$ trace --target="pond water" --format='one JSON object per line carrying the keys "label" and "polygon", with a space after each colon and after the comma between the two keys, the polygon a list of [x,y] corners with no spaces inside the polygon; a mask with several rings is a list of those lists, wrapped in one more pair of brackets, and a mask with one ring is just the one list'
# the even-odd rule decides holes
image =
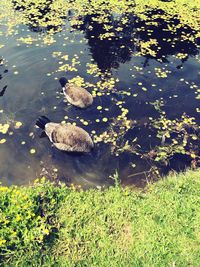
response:
{"label": "pond water", "polygon": [[[5,139],[0,146],[0,181],[4,184],[29,184],[37,177],[45,176],[70,183],[79,184],[85,188],[113,184],[113,179],[109,178],[117,171],[123,184],[143,186],[152,179],[157,179],[158,172],[162,175],[172,170],[181,171],[192,164],[198,166],[199,148],[199,110],[199,101],[198,97],[200,76],[198,38],[193,41],[184,40],[183,33],[193,36],[193,30],[188,26],[184,26],[177,31],[166,30],[170,24],[176,26],[178,22],[174,19],[169,22],[159,19],[159,24],[149,26],[134,16],[129,16],[129,20],[121,31],[116,30],[120,26],[114,15],[109,17],[116,35],[110,37],[98,38],[106,32],[102,25],[95,21],[96,16],[85,15],[81,27],[71,27],[68,17],[61,31],[53,33],[53,42],[44,42],[45,31],[39,27],[21,24],[15,26],[15,31],[8,35],[8,29],[3,22],[0,26],[0,53],[2,60],[0,67],[0,124],[9,124],[9,129],[4,133],[0,133],[0,140]],[[58,122],[64,121],[74,123],[89,132],[96,141],[95,148],[90,154],[77,155],[62,152],[53,147],[48,139],[41,136],[41,131],[35,127],[35,121],[40,115],[45,115],[53,121]],[[172,152],[166,161],[152,160],[149,153],[156,153],[160,147],[167,145],[169,140],[177,134],[179,142],[184,142],[184,131],[177,133],[177,128],[170,136],[162,134],[161,138],[155,136],[160,132],[155,126],[162,116],[170,120],[178,120],[174,123],[179,123],[183,114],[188,118],[193,117],[195,122],[194,141],[185,153]],[[81,110],[65,102],[58,79],[63,76],[70,80],[76,77],[75,82],[85,82],[85,86],[94,96],[94,104],[86,110]],[[152,44],[147,46],[151,34]],[[161,122],[159,130],[163,130]],[[99,136],[105,132],[105,137]],[[65,63],[69,65],[62,68]],[[31,41],[26,40],[27,36]]]}

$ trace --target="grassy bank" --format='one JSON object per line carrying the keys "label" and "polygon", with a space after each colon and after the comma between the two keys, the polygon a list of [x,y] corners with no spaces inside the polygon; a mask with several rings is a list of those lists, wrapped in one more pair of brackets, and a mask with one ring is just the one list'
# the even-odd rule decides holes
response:
{"label": "grassy bank", "polygon": [[49,182],[39,181],[32,187],[0,187],[0,256],[1,264],[5,266],[135,266],[200,266],[200,233],[199,229],[200,213],[200,171],[188,171],[187,173],[167,178],[151,186],[144,192],[134,192],[127,188],[113,187],[103,190],[93,190],[83,191],[72,186],[70,189],[62,185],[56,187]]}

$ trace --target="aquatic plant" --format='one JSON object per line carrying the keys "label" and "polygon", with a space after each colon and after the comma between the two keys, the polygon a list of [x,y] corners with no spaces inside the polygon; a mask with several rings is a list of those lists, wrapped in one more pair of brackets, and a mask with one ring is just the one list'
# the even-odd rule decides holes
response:
{"label": "aquatic plant", "polygon": [[[140,21],[144,21],[150,26],[156,26],[159,24],[158,17],[169,23],[171,19],[175,17],[180,23],[175,23],[169,27],[169,31],[176,32],[181,27],[189,27],[194,31],[192,35],[186,31],[182,30],[182,38],[195,42],[195,39],[199,37],[199,21],[198,0],[193,1],[189,3],[184,0],[179,0],[167,2],[156,0],[149,0],[144,2],[139,0],[134,1],[118,1],[114,0],[110,1],[96,0],[73,1],[65,0],[47,0],[49,1],[39,0],[36,1],[30,0],[23,1],[19,0],[2,0],[1,2],[0,19],[5,22],[8,27],[8,33],[13,33],[15,26],[21,23],[29,25],[31,30],[36,31],[40,31],[44,29],[50,34],[61,31],[66,22],[66,18],[70,19],[73,26],[79,27],[85,23],[86,16],[94,15],[91,18],[94,23],[98,23],[101,28],[102,26],[105,32],[98,35],[100,39],[109,39],[117,35],[123,34],[124,29],[130,20],[130,14],[137,16]],[[156,40],[150,38],[147,42],[145,41],[140,43],[142,53],[148,48],[149,44],[156,44]],[[148,14],[153,10],[161,10],[160,14],[156,12],[151,14],[151,19]],[[71,19],[69,13],[72,9],[74,13]],[[88,32],[93,30],[92,23],[89,29],[88,27]],[[110,13],[110,9],[116,15],[114,16]],[[120,24],[116,27],[113,27],[116,23]]]}
{"label": "aquatic plant", "polygon": [[[133,153],[134,151],[137,155],[136,149],[134,149],[136,144],[137,138],[131,141],[125,139],[126,134],[130,129],[134,127],[134,125],[136,122],[127,118],[128,110],[129,109],[121,108],[122,113],[110,122],[110,124],[107,130],[100,134],[101,135],[94,134],[94,142],[97,143],[102,142],[110,144],[111,149],[111,153],[116,155],[117,157],[121,153],[128,151]],[[102,119],[103,123],[108,121],[107,117]],[[119,106],[120,102],[118,102]]]}
{"label": "aquatic plant", "polygon": [[199,162],[200,158],[199,149],[200,132],[200,128],[193,117],[190,117],[185,114],[183,114],[181,118],[172,120],[168,119],[165,115],[161,115],[160,118],[151,121],[151,125],[157,130],[157,136],[160,140],[161,144],[156,146],[155,148],[148,153],[149,157],[154,160],[160,162],[167,164],[170,159],[176,154],[180,154],[187,155],[193,160],[194,165],[194,161]]}

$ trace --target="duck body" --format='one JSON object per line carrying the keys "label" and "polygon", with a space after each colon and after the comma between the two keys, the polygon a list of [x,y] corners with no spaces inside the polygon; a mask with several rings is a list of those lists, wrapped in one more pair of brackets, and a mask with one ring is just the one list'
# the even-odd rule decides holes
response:
{"label": "duck body", "polygon": [[36,125],[43,129],[50,140],[57,149],[68,152],[89,152],[93,149],[94,145],[92,140],[89,134],[83,129],[79,127],[72,125],[63,125],[59,123],[54,123],[49,121],[49,119],[43,116],[37,120]]}
{"label": "duck body", "polygon": [[68,83],[67,79],[63,78],[60,79],[60,83],[62,86],[64,95],[68,102],[75,106],[79,107],[80,108],[86,108],[93,104],[93,98],[91,94],[85,89],[74,84],[72,84]]}
{"label": "duck body", "polygon": [[81,87],[79,87],[73,84],[66,84],[64,88],[63,86],[63,92],[68,102],[75,106],[79,107],[80,108],[86,108],[93,104],[93,98],[91,94],[85,89]]}

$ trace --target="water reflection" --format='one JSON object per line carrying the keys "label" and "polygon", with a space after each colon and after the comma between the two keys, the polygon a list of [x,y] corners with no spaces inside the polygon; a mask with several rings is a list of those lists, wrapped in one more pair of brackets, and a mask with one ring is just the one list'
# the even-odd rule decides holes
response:
{"label": "water reflection", "polygon": [[[11,120],[11,110],[14,115],[12,122],[17,120],[22,122],[23,126],[18,130],[11,128],[10,132],[14,135],[0,135],[1,138],[7,137],[7,143],[1,144],[0,155],[0,175],[5,183],[27,183],[37,176],[45,175],[49,178],[61,179],[67,183],[81,184],[85,187],[93,187],[97,185],[110,185],[113,181],[107,177],[118,170],[121,179],[124,184],[133,183],[138,186],[144,186],[155,172],[152,168],[152,161],[142,158],[138,155],[124,152],[117,157],[111,155],[110,149],[111,145],[103,142],[96,145],[95,150],[89,155],[76,156],[60,152],[51,146],[50,142],[45,138],[40,138],[38,130],[34,128],[35,120],[41,115],[49,116],[54,121],[61,122],[67,116],[69,122],[75,122],[90,133],[94,130],[98,135],[107,130],[114,118],[123,113],[123,109],[128,109],[128,119],[136,120],[137,125],[128,131],[124,137],[122,151],[126,141],[130,141],[136,138],[142,150],[146,153],[156,146],[160,145],[160,141],[156,136],[157,132],[148,127],[149,117],[157,118],[161,115],[152,103],[162,98],[166,104],[163,108],[170,119],[180,117],[184,111],[191,116],[197,117],[195,109],[198,103],[195,97],[196,87],[191,90],[190,85],[194,85],[179,80],[183,77],[187,81],[198,82],[197,67],[194,56],[198,54],[197,45],[192,40],[193,31],[187,26],[176,27],[175,32],[169,29],[174,24],[178,25],[179,21],[175,18],[168,20],[161,19],[162,13],[158,12],[159,16],[155,18],[156,12],[149,13],[149,21],[143,21],[132,14],[125,14],[118,16],[107,11],[106,22],[99,23],[100,15],[87,15],[79,19],[84,22],[81,27],[74,27],[75,33],[71,33],[69,29],[63,29],[62,33],[55,36],[56,41],[52,47],[38,44],[27,47],[23,45],[18,46],[14,39],[2,50],[8,58],[10,66],[17,64],[18,75],[9,74],[9,87],[13,90],[8,90],[4,82],[5,71],[4,66],[0,66],[0,73],[2,77],[0,84],[0,96],[7,96],[0,98],[0,109],[5,110],[2,117],[6,116]],[[94,87],[88,88],[91,92],[100,78],[87,72],[87,64],[93,59],[97,64],[99,69],[103,72],[110,71],[112,78],[120,80],[116,85],[116,91],[107,95],[107,88],[98,92],[92,107],[83,111],[67,105],[56,91],[60,90],[57,79],[64,75],[70,79],[78,75],[86,81],[94,83]],[[56,32],[60,24],[57,18],[65,18],[62,12],[52,13],[50,2],[44,2],[44,8],[38,8],[39,15],[29,14],[29,10],[24,1],[20,1],[21,5],[16,6],[18,1],[14,1],[16,10],[26,13],[31,19],[27,22],[28,28],[36,33],[27,33],[36,38],[41,36],[35,32],[48,31]],[[60,51],[71,60],[77,54],[81,64],[77,66],[78,72],[56,73],[57,64],[64,64],[60,58],[56,59],[51,56],[54,51]],[[165,175],[170,169],[182,170],[192,162],[188,157],[175,155],[167,167],[156,164]],[[172,75],[163,80],[155,75],[155,68],[165,67]],[[144,54],[144,47],[151,39],[156,40],[156,44],[150,46],[150,50],[146,49]],[[56,26],[51,20],[47,13],[55,14]],[[181,54],[180,58],[172,62],[171,56]],[[30,151],[33,147],[36,151],[35,155],[30,155]],[[190,38],[182,40],[182,33]],[[88,46],[85,42],[84,35],[88,41]],[[84,126],[83,121],[88,121]],[[185,68],[181,69],[184,63]],[[46,26],[42,26],[44,21]],[[103,122],[103,118],[107,120]]]}
{"label": "water reflection", "polygon": [[[155,57],[148,53],[144,56],[147,58],[145,65],[147,65],[149,59],[154,58],[164,63],[169,63],[168,56],[175,55],[179,54],[183,55],[183,59],[180,56],[181,64],[176,67],[179,68],[188,60],[189,56],[194,56],[199,53],[197,44],[198,46],[197,40],[192,40],[192,35],[194,37],[195,31],[191,29],[188,25],[182,25],[179,19],[175,17],[170,18],[166,20],[164,11],[160,10],[152,10],[147,13],[149,20],[145,21],[137,19],[135,23],[136,32],[135,36],[140,42],[142,41],[147,42],[151,39],[156,40],[157,44],[156,43],[155,50],[156,54]],[[183,38],[186,34],[188,38]],[[138,46],[139,51],[141,46]]]}
{"label": "water reflection", "polygon": [[[119,17],[115,17],[112,13],[107,13],[106,19],[105,23],[101,22],[101,18],[98,14],[94,15],[86,15],[83,19],[83,23],[80,28],[85,32],[85,36],[88,40],[91,54],[98,66],[102,71],[109,70],[112,68],[117,69],[121,63],[129,62],[135,51],[141,52],[145,59],[143,67],[147,66],[150,59],[155,59],[158,61],[165,63],[169,63],[169,56],[179,54],[181,63],[177,65],[177,69],[180,69],[190,56],[196,56],[199,52],[196,40],[193,41],[191,37],[196,33],[188,26],[184,25],[178,27],[176,26],[181,24],[179,19],[174,17],[167,20],[161,17],[165,15],[162,10],[154,10],[147,13],[149,20],[142,20],[133,14],[124,14]],[[143,44],[151,43],[153,39],[153,42],[150,49],[145,49],[142,52]],[[127,23],[122,23],[124,19]],[[186,34],[188,38],[183,38]],[[149,50],[153,52],[149,54]]]}
{"label": "water reflection", "polygon": [[12,0],[14,8],[19,12],[21,12],[21,15],[25,17],[28,22],[27,24],[29,28],[32,32],[50,32],[56,33],[63,24],[62,22],[66,19],[66,15],[62,13],[62,8],[58,9],[55,9],[53,5],[53,0],[49,0],[41,3],[40,4],[36,3],[33,1],[29,3],[28,5],[26,1],[24,1]]}
{"label": "water reflection", "polygon": [[7,85],[3,87],[3,88],[0,92],[0,97],[2,97],[4,95],[7,88]]}
{"label": "water reflection", "polygon": [[[198,54],[198,44],[199,40],[192,38],[197,33],[187,25],[182,25],[180,21],[177,17],[167,16],[163,11],[158,9],[154,10],[149,10],[144,14],[149,18],[146,20],[141,19],[132,13],[126,13],[119,15],[114,14],[108,10],[104,10],[106,16],[102,18],[102,14],[96,14],[77,17],[70,9],[56,9],[52,4],[54,0],[48,0],[46,3],[36,4],[32,1],[28,6],[26,1],[22,1],[12,0],[15,9],[23,14],[27,21],[30,30],[34,32],[48,32],[55,33],[61,30],[61,26],[65,24],[65,20],[73,16],[82,23],[73,27],[84,31],[90,47],[91,54],[98,66],[102,71],[109,70],[112,68],[117,69],[121,63],[129,62],[135,52],[140,52],[145,58],[143,67],[147,66],[150,59],[155,59],[164,63],[169,63],[169,56],[179,54],[179,58],[181,63],[177,65],[177,69],[182,68],[184,62],[188,60],[189,56],[194,56]],[[30,12],[32,7],[35,12]],[[150,47],[145,47],[149,43]],[[129,8],[133,8],[134,4]]]}
{"label": "water reflection", "polygon": [[[4,67],[3,59],[0,59],[0,80],[2,80],[5,75],[8,71],[9,70]],[[0,97],[3,97],[5,93],[8,86],[9,85],[5,85],[1,88],[0,86]]]}
{"label": "water reflection", "polygon": [[[100,19],[99,15],[86,15],[83,20],[83,24],[80,29],[85,31],[85,36],[88,40],[88,43],[90,47],[90,51],[94,60],[97,64],[99,69],[103,71],[113,68],[117,69],[121,63],[127,62],[131,60],[132,53],[135,47],[132,37],[134,28],[134,24],[132,18],[123,27],[120,31],[115,30],[119,27],[122,27],[120,21],[123,17],[123,16],[117,21],[111,13],[106,17],[108,21],[106,23],[99,23],[97,19]],[[110,38],[109,33],[106,29],[106,27],[111,27],[112,29],[110,32]],[[102,36],[107,34],[108,34],[108,37],[104,37]]]}

